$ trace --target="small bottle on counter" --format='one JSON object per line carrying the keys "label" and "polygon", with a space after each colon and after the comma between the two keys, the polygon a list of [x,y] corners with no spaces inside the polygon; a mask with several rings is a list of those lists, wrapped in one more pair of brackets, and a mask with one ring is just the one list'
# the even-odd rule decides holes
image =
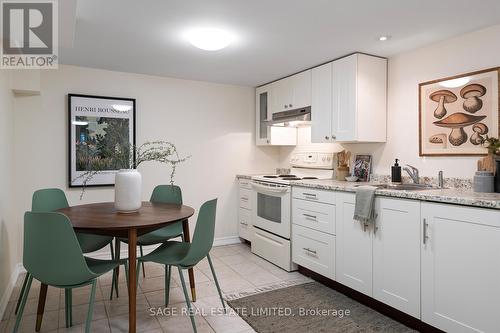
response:
{"label": "small bottle on counter", "polygon": [[395,163],[394,166],[391,167],[391,181],[394,183],[399,183],[402,181],[401,178],[401,166],[398,164],[399,160],[400,159],[395,159]]}
{"label": "small bottle on counter", "polygon": [[490,193],[494,192],[494,177],[493,172],[487,171],[477,171],[475,174],[473,181],[473,186],[474,192]]}

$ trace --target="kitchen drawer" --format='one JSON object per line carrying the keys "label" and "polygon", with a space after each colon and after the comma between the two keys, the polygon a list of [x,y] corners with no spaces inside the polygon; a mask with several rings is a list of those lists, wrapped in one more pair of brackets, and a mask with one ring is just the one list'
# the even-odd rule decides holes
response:
{"label": "kitchen drawer", "polygon": [[330,204],[335,204],[335,191],[318,190],[310,188],[300,187],[293,186],[292,191],[293,198],[325,203]]}
{"label": "kitchen drawer", "polygon": [[252,190],[247,189],[243,188],[240,188],[239,191],[239,207],[244,208],[250,210],[252,209]]}
{"label": "kitchen drawer", "polygon": [[335,234],[335,205],[321,203],[298,199],[293,199],[292,204],[292,223],[330,234]]}
{"label": "kitchen drawer", "polygon": [[292,271],[297,269],[296,265],[291,262],[291,246],[290,241],[267,232],[253,226],[253,231],[251,247],[251,252],[288,271]]}
{"label": "kitchen drawer", "polygon": [[251,237],[252,233],[252,225],[251,220],[252,212],[249,210],[243,208],[239,208],[238,217],[238,229],[239,237],[240,237],[251,242],[252,241]]}
{"label": "kitchen drawer", "polygon": [[239,183],[240,188],[251,189],[252,189],[251,184],[251,180],[249,179],[241,179],[240,178]]}
{"label": "kitchen drawer", "polygon": [[292,225],[292,261],[297,264],[331,279],[335,279],[335,236],[307,228],[297,225]]}

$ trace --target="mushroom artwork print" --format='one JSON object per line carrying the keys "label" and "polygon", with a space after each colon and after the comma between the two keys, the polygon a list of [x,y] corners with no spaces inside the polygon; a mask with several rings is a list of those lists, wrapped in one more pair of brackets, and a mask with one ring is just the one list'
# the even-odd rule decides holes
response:
{"label": "mushroom artwork print", "polygon": [[419,132],[419,156],[485,156],[488,152],[484,145],[490,137],[499,137],[500,131],[500,67],[497,67],[425,82],[419,84],[419,120],[418,124]]}
{"label": "mushroom artwork print", "polygon": [[438,118],[439,119],[443,118],[447,113],[447,111],[444,104],[451,103],[455,102],[457,100],[457,96],[452,92],[448,90],[440,90],[433,93],[429,96],[430,99],[436,102],[438,102],[438,105],[434,112],[434,117]]}
{"label": "mushroom artwork print", "polygon": [[481,109],[483,105],[483,101],[479,98],[486,94],[487,90],[483,85],[477,84],[470,84],[461,89],[460,96],[466,100],[463,103],[463,109],[468,112],[475,113]]}
{"label": "mushroom artwork print", "polygon": [[468,137],[463,128],[476,123],[487,117],[485,116],[478,116],[470,115],[463,113],[458,112],[449,116],[442,120],[434,122],[435,125],[440,127],[451,128],[452,130],[448,137],[450,143],[454,146],[459,146],[466,142]]}
{"label": "mushroom artwork print", "polygon": [[484,135],[488,133],[488,127],[483,123],[477,123],[472,126],[473,133],[470,139],[470,142],[474,145],[481,145],[485,142],[485,138],[481,135]]}

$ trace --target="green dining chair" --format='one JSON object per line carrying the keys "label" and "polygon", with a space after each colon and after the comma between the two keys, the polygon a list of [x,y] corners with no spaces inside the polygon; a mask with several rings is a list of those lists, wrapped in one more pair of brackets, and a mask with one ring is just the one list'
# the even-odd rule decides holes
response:
{"label": "green dining chair", "polygon": [[[100,260],[84,257],[83,253],[70,221],[64,214],[55,212],[26,212],[24,218],[24,233],[23,264],[27,271],[27,282],[26,287],[21,296],[22,300],[16,318],[13,333],[18,331],[32,282],[33,277],[44,284],[68,290],[88,285],[92,286],[91,290],[88,313],[86,318],[85,333],[91,332],[91,325],[97,281],[98,277],[114,269],[123,263],[127,269],[126,260],[117,261],[113,260]],[[71,314],[66,313],[66,325],[72,321]],[[66,293],[66,306],[70,300],[70,294]]]}
{"label": "green dining chair", "polygon": [[[52,212],[62,208],[65,208],[69,206],[65,193],[61,189],[53,188],[46,189],[41,189],[34,192],[32,199],[32,212]],[[113,237],[89,234],[77,233],[76,235],[83,253],[88,253],[96,251],[104,247],[109,244],[111,252],[111,257],[114,258],[113,248],[112,243]],[[15,315],[18,312],[21,301],[21,296],[27,284],[28,276],[26,275],[23,282],[19,298],[18,299],[15,310]],[[112,290],[114,286],[117,288],[116,277],[113,276]],[[71,291],[67,291],[66,294],[69,294],[68,299],[71,300]],[[71,316],[71,305],[66,310]]]}
{"label": "green dining chair", "polygon": [[214,238],[216,210],[217,198],[204,203],[200,209],[193,237],[192,243],[172,241],[168,241],[147,255],[138,258],[137,269],[137,278],[140,270],[140,264],[146,262],[152,262],[164,265],[167,272],[165,276],[165,306],[168,306],[169,298],[169,291],[171,275],[171,267],[174,266],[178,268],[185,299],[189,309],[190,317],[194,332],[197,332],[192,308],[185,282],[184,276],[182,271],[193,267],[200,261],[206,257],[210,266],[213,277],[225,312],[226,308],[220,287],[209,252],[212,247]]}
{"label": "green dining chair", "polygon": [[[137,245],[139,245],[140,251],[140,255],[143,256],[143,246],[145,246],[163,243],[170,239],[180,237],[184,242],[183,229],[183,222],[179,221],[168,225],[164,227],[138,237],[137,241]],[[153,191],[150,200],[151,202],[160,203],[181,204],[183,203],[182,196],[182,192],[179,186],[173,185],[157,185]],[[143,275],[145,278],[145,270],[144,263],[142,263],[142,269]],[[120,241],[127,243],[127,238],[120,238]]]}

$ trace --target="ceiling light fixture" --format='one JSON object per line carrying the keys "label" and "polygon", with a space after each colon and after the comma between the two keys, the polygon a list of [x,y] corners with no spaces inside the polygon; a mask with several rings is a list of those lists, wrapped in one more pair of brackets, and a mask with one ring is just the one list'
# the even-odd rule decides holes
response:
{"label": "ceiling light fixture", "polygon": [[388,35],[383,35],[385,36],[381,36],[377,39],[380,41],[386,41],[390,39],[392,37]]}
{"label": "ceiling light fixture", "polygon": [[188,31],[186,34],[186,39],[194,46],[200,49],[208,51],[215,51],[220,50],[227,47],[234,39],[232,35],[224,30],[212,28],[199,28]]}
{"label": "ceiling light fixture", "polygon": [[453,88],[462,86],[470,82],[470,78],[468,77],[463,77],[461,78],[453,79],[441,82],[438,84],[440,85],[447,88]]}

